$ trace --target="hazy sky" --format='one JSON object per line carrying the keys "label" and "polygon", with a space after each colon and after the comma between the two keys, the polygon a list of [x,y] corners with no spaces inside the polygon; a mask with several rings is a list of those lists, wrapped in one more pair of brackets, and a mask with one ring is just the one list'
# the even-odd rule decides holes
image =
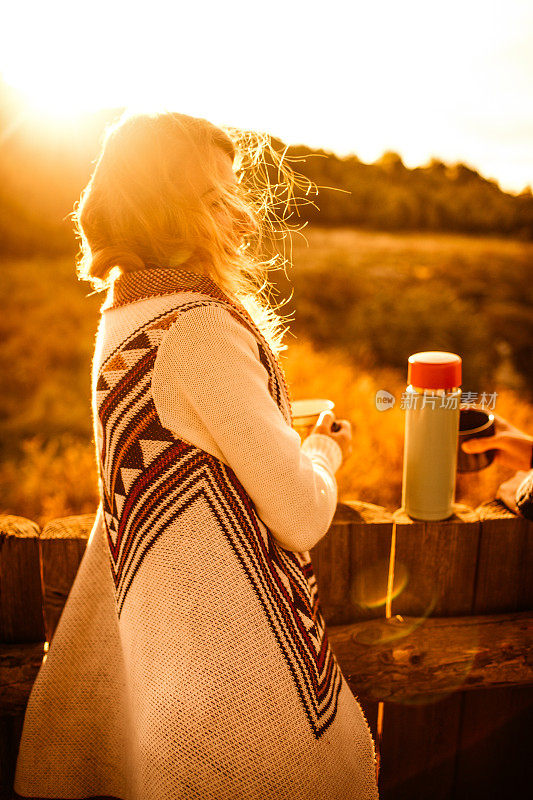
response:
{"label": "hazy sky", "polygon": [[387,148],[399,152],[408,167],[424,164],[432,155],[447,162],[464,161],[512,192],[533,183],[533,0],[389,0],[305,2],[237,0],[183,3],[179,0],[77,3],[72,0],[16,1],[0,11],[0,73],[6,81],[25,92],[31,102],[50,113],[67,114],[75,110],[114,106],[163,106],[226,124],[267,131],[289,143],[301,143],[374,162]]}

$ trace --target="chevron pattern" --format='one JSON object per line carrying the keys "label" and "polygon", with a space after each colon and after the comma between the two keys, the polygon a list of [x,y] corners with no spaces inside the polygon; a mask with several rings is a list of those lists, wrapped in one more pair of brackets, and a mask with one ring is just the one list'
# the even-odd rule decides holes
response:
{"label": "chevron pattern", "polygon": [[[100,368],[96,386],[96,401],[99,435],[99,463],[105,526],[118,615],[122,612],[130,588],[147,553],[168,526],[177,520],[190,505],[200,500],[208,508],[222,535],[226,538],[254,591],[289,669],[314,736],[318,739],[335,719],[342,675],[328,641],[324,620],[320,609],[316,579],[309,555],[288,551],[277,545],[268,528],[260,526],[254,504],[231,468],[214,456],[178,438],[161,424],[150,393],[151,376],[158,347],[164,334],[179,314],[206,302],[227,305],[222,301],[208,298],[176,307],[145,323],[108,356]],[[262,345],[272,383],[271,393],[281,409],[282,390],[268,348]]]}

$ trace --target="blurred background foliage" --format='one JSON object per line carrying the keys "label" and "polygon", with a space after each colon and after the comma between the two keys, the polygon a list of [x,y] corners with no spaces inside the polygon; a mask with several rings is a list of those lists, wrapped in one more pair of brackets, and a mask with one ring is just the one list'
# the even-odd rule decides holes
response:
{"label": "blurred background foliage", "polygon": [[[309,223],[292,239],[293,268],[271,272],[273,305],[288,319],[287,350],[281,357],[293,399],[327,396],[335,402],[337,415],[352,420],[355,451],[337,473],[340,498],[360,498],[393,509],[400,505],[404,416],[399,402],[406,383],[408,355],[421,350],[448,349],[463,357],[463,391],[497,393],[495,411],[529,432],[533,431],[533,199],[529,186],[519,196],[508,194],[464,164],[447,165],[435,160],[424,167],[407,169],[397,154],[389,152],[372,165],[299,146],[287,148],[286,157],[298,159],[292,165],[322,187],[316,200],[321,212],[306,202],[298,205],[299,223]],[[55,129],[36,129],[23,114],[15,98],[0,84],[0,248],[3,303],[0,357],[3,391],[0,396],[0,511],[29,517],[42,523],[51,517],[96,511],[98,495],[91,413],[90,369],[102,296],[76,279],[74,263],[77,246],[68,216],[90,174],[105,124],[120,112],[107,111],[85,116]],[[456,498],[473,506],[491,497],[510,471],[495,464],[476,475],[458,477]],[[376,410],[375,395],[382,388],[396,397],[396,407],[385,412]],[[286,145],[273,139],[274,148],[283,153]]]}

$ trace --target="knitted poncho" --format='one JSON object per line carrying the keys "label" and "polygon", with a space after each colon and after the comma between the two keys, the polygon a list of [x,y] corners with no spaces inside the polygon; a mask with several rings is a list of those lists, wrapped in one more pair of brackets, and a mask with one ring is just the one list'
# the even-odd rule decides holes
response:
{"label": "knitted poncho", "polygon": [[99,476],[100,503],[84,556],[27,706],[15,777],[16,797],[139,800],[368,800],[377,798],[375,746],[367,722],[330,649],[309,551],[328,531],[337,503],[336,473],[343,453],[332,437],[315,433],[302,442],[293,427],[289,394],[279,362],[245,308],[209,279],[189,271],[149,267],[118,277],[101,312],[93,364],[93,420]]}

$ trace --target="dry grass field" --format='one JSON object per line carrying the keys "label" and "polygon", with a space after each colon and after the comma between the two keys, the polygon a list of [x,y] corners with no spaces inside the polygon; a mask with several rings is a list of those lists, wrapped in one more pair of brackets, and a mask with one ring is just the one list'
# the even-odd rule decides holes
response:
{"label": "dry grass field", "polygon": [[[404,415],[399,399],[406,386],[408,355],[422,349],[445,349],[462,354],[464,366],[463,390],[497,393],[495,411],[527,431],[533,430],[533,376],[530,369],[533,340],[531,269],[533,262],[533,244],[508,240],[445,235],[372,233],[345,229],[308,229],[294,239],[290,286],[282,273],[274,273],[279,291],[276,302],[294,295],[280,313],[295,315],[285,340],[289,348],[280,356],[293,399],[326,396],[335,402],[337,416],[349,419],[353,425],[354,452],[338,471],[339,499],[361,499],[393,509],[400,506]],[[98,501],[90,412],[90,366],[99,308],[104,297],[90,294],[90,287],[77,281],[71,259],[38,258],[4,263],[2,273],[6,303],[0,325],[3,343],[0,358],[4,390],[0,398],[0,424],[2,448],[0,510],[43,522],[55,516],[94,512]],[[495,463],[476,475],[458,476],[456,499],[473,506],[493,496],[499,484],[513,473]],[[374,394],[384,388],[397,398],[394,409],[377,411]]]}

